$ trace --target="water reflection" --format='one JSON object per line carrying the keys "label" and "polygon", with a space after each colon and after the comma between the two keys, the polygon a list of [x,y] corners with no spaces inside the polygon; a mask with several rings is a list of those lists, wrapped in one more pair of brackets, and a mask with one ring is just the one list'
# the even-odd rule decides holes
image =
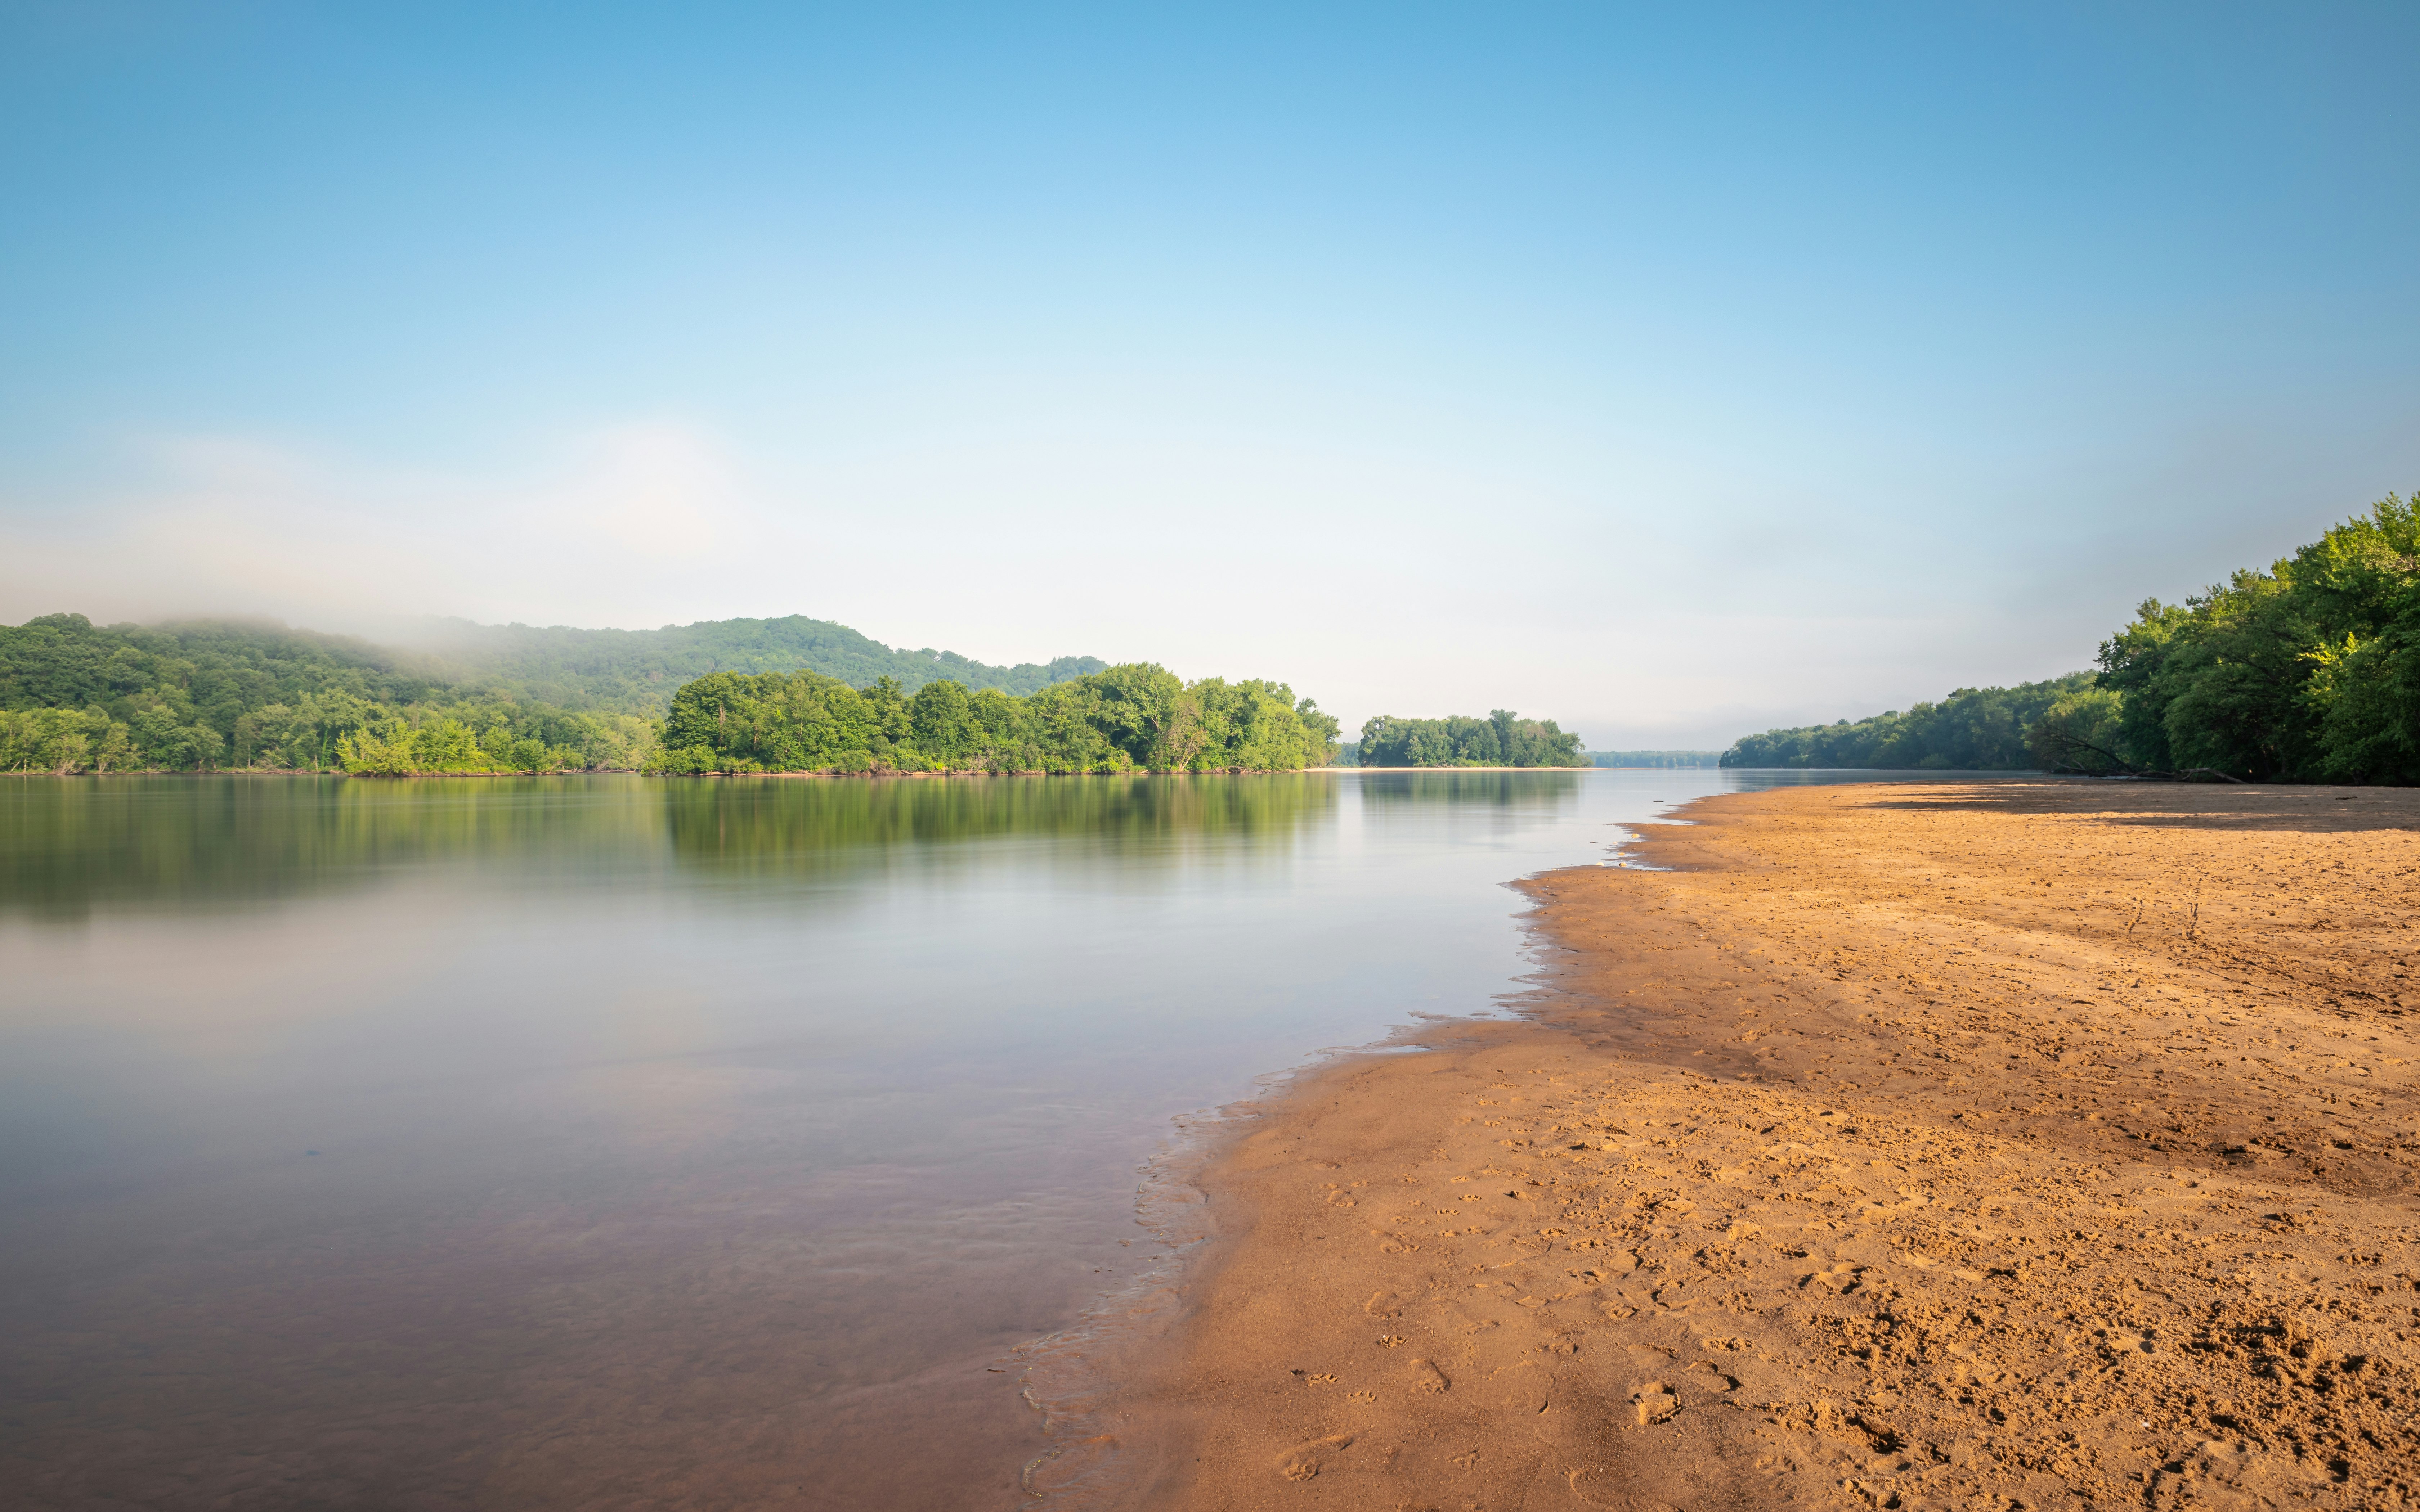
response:
{"label": "water reflection", "polygon": [[1176,1113],[1221,1102],[1325,1046],[1370,1041],[1412,1013],[1482,1010],[1522,967],[1510,877],[1602,856],[1621,822],[1736,780],[1730,774],[1403,773],[1279,777],[938,781],[20,779],[0,782],[0,1485],[37,1506],[368,1505],[961,1507],[1008,1502],[1038,1426],[1016,1396],[1010,1349],[1065,1322],[1131,1263],[1133,1175]]}
{"label": "water reflection", "polygon": [[[74,922],[103,907],[210,912],[328,895],[430,867],[504,864],[516,872],[573,879],[627,878],[664,860],[736,874],[842,874],[891,854],[1001,838],[1258,850],[1331,814],[1339,796],[1333,777],[1295,774],[1243,778],[983,779],[935,780],[669,780],[522,778],[376,781],[320,779],[0,779],[0,913]],[[1437,789],[1433,801],[1464,801],[1460,792]]]}
{"label": "water reflection", "polygon": [[1248,777],[997,778],[908,780],[743,780],[665,783],[662,801],[675,853],[685,864],[763,872],[809,871],[862,864],[862,853],[960,844],[1008,836],[1029,841],[1083,840],[1132,848],[1170,845],[1264,850],[1331,813],[1337,803],[1337,781],[1324,775],[1286,774]]}
{"label": "water reflection", "polygon": [[379,881],[400,870],[509,856],[516,869],[582,872],[643,863],[661,845],[662,818],[632,779],[484,779],[380,782],[327,778],[130,778],[61,780],[37,778],[0,779],[0,913],[76,921],[102,907],[219,912],[282,899],[313,898]]}
{"label": "water reflection", "polygon": [[1365,803],[1380,808],[1410,804],[1471,806],[1480,805],[1550,810],[1572,804],[1591,774],[1568,771],[1442,770],[1373,769],[1358,775],[1357,784]]}

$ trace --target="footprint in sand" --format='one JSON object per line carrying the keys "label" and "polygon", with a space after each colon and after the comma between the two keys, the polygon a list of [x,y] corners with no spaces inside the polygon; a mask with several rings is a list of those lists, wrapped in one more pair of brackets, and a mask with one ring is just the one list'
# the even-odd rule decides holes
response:
{"label": "footprint in sand", "polygon": [[1409,1372],[1413,1385],[1419,1389],[1441,1393],[1450,1389],[1450,1381],[1436,1365],[1426,1359],[1415,1359],[1410,1364]]}
{"label": "footprint in sand", "polygon": [[1280,1475],[1289,1481],[1303,1482],[1316,1477],[1328,1460],[1350,1446],[1354,1441],[1352,1435],[1332,1435],[1292,1447],[1276,1457],[1275,1466]]}
{"label": "footprint in sand", "polygon": [[1845,1295],[1857,1290],[1861,1285],[1860,1274],[1867,1268],[1846,1262],[1839,1262],[1806,1276],[1799,1282],[1802,1288],[1820,1287],[1830,1291]]}
{"label": "footprint in sand", "polygon": [[1379,1290],[1365,1304],[1365,1312],[1378,1318],[1392,1318],[1400,1315],[1402,1308],[1402,1300],[1397,1293],[1388,1290]]}
{"label": "footprint in sand", "polygon": [[1632,1396],[1636,1422],[1642,1427],[1661,1423],[1669,1419],[1679,1412],[1681,1405],[1678,1396],[1662,1381],[1652,1381],[1638,1386]]}

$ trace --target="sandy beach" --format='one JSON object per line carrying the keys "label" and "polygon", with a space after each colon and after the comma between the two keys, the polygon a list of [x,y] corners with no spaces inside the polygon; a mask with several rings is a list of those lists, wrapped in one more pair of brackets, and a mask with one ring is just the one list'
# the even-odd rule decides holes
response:
{"label": "sandy beach", "polygon": [[1529,882],[1546,979],[1528,1021],[1439,1027],[1420,1053],[1351,1057],[1303,1079],[1251,1116],[1202,1180],[1219,1236],[1189,1284],[1181,1335],[1112,1416],[1151,1508],[1476,1508],[2405,1506],[2420,1476],[2420,1140],[2412,1112],[2420,795],[2397,791],[2013,781],[1791,789],[1704,800],[1641,838],[1635,869],[1571,869]]}

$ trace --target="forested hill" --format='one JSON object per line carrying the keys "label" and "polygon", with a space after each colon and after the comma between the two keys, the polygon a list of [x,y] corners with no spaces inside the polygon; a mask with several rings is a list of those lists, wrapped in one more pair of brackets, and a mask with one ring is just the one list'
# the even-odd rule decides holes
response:
{"label": "forested hill", "polygon": [[719,671],[840,669],[839,682],[887,683],[905,695],[946,678],[972,689],[1041,689],[1104,669],[1094,657],[996,669],[948,653],[894,651],[843,626],[804,619],[714,622],[653,631],[544,629],[438,621],[440,649],[403,649],[265,622],[208,621],[102,626],[70,612],[0,627],[0,770],[359,769],[346,752],[378,731],[388,765],[408,726],[420,764],[433,770],[635,768],[655,754],[657,724],[679,687]]}
{"label": "forested hill", "polygon": [[[1079,772],[1292,770],[1333,759],[1337,721],[1279,682],[1206,678],[1188,684],[1153,664],[1104,668],[1089,657],[1002,670],[933,653],[896,653],[837,626],[809,621],[730,622],[648,633],[530,631],[509,626],[487,642],[485,669],[274,624],[226,622],[99,626],[81,615],[59,613],[0,628],[0,772],[59,773],[236,769],[388,776],[610,769],[664,772]],[[817,650],[840,665],[880,668],[911,657],[918,685],[876,670],[861,687],[809,669],[759,672],[710,671],[657,698],[654,675],[681,656],[790,662]],[[626,710],[669,703],[668,720]]]}
{"label": "forested hill", "polygon": [[240,767],[335,771],[345,765],[345,744],[366,729],[406,726],[428,730],[447,771],[637,765],[654,750],[654,721],[607,710],[580,712],[448,683],[414,656],[357,640],[257,622],[204,622],[97,626],[81,614],[55,614],[0,628],[0,770],[74,771]]}
{"label": "forested hill", "polygon": [[2027,740],[2032,728],[2063,698],[2093,687],[2094,673],[2079,672],[2013,687],[1960,688],[1937,703],[1920,702],[1904,712],[1895,710],[1856,721],[1772,731],[1742,738],[1719,758],[1724,767],[1883,768],[2021,770],[2038,764]]}
{"label": "forested hill", "polygon": [[735,619],[637,630],[481,625],[459,619],[432,620],[409,639],[432,672],[449,681],[576,710],[596,710],[659,717],[669,709],[674,692],[684,684],[715,671],[756,673],[811,671],[860,687],[888,676],[909,695],[935,681],[954,681],[970,692],[995,688],[1016,696],[1106,669],[1108,663],[1092,656],[1065,656],[1045,664],[987,665],[944,650],[895,650],[844,625],[794,615],[776,619]]}

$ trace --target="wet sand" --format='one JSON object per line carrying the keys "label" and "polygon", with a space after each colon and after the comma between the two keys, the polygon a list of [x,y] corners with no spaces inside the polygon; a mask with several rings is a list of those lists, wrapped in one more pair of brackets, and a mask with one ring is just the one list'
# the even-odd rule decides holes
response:
{"label": "wet sand", "polygon": [[2406,1505],[2420,1495],[2420,1170],[2411,1011],[2420,1009],[2420,793],[2001,782],[1793,789],[1705,799],[1642,839],[1636,858],[1668,871],[1577,868],[1528,883],[1549,977],[1530,1021],[1440,1028],[1424,1053],[1341,1061],[1259,1109],[1202,1179],[1220,1237],[1187,1289],[1183,1331],[1109,1417],[1150,1508],[1570,1508]]}

